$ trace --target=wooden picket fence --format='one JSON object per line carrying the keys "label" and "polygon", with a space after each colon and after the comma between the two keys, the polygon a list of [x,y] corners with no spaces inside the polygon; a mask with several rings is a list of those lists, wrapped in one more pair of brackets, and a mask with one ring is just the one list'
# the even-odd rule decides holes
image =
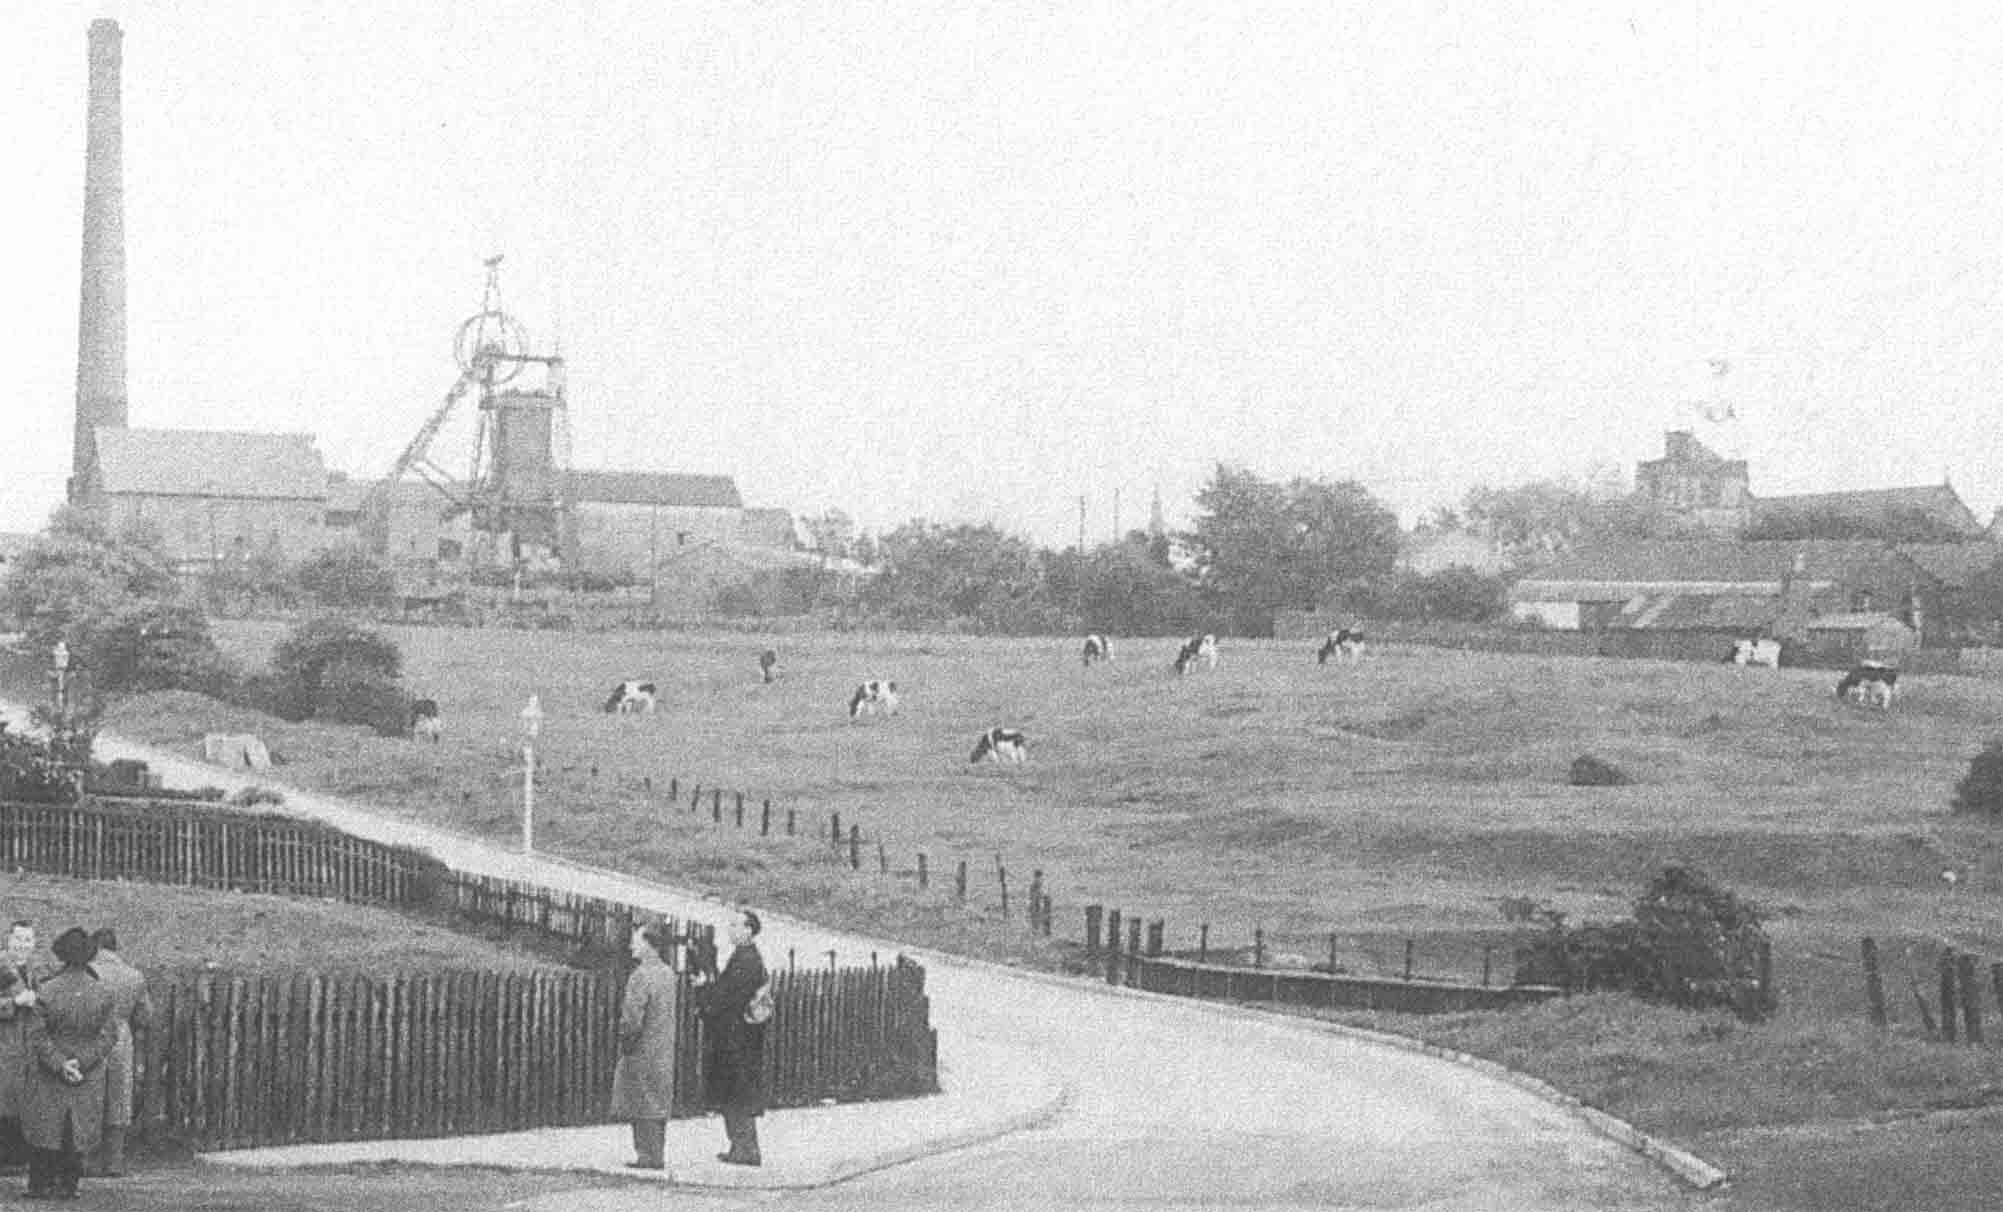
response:
{"label": "wooden picket fence", "polygon": [[[157,1027],[143,1039],[144,1076],[136,1090],[140,1139],[202,1150],[368,1139],[429,1137],[607,1123],[623,975],[605,971],[249,974],[198,970],[152,975]],[[936,1092],[937,1052],[921,966],[901,960],[889,967],[775,974],[775,1015],[767,1039],[767,1087],[775,1108]],[[684,977],[674,1115],[703,1113],[701,1027]]]}
{"label": "wooden picket fence", "polygon": [[183,801],[118,800],[60,804],[0,802],[0,866],[89,878],[131,878],[193,886],[335,899],[369,904],[416,905],[430,901],[437,882],[450,872],[441,862],[419,851],[355,838],[318,822]]}

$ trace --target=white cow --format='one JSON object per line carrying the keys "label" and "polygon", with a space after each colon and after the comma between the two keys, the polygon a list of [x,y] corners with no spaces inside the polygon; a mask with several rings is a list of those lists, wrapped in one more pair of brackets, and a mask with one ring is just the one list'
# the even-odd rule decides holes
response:
{"label": "white cow", "polygon": [[1018,729],[997,726],[989,729],[979,737],[969,759],[969,763],[978,763],[984,760],[997,764],[1005,763],[1022,764],[1027,760],[1028,746],[1026,735]]}
{"label": "white cow", "polygon": [[442,718],[438,704],[434,699],[423,698],[415,701],[411,707],[409,724],[412,737],[438,743],[442,735]]}
{"label": "white cow", "polygon": [[603,709],[606,713],[631,714],[650,714],[656,711],[658,700],[657,683],[628,680],[617,685],[605,703]]}
{"label": "white cow", "polygon": [[1090,634],[1085,637],[1082,654],[1083,664],[1088,668],[1097,661],[1112,662],[1113,652],[1109,637],[1101,634]]}
{"label": "white cow", "polygon": [[1317,654],[1318,664],[1326,664],[1332,655],[1340,661],[1361,658],[1365,636],[1360,629],[1348,628],[1338,628],[1329,632]]}
{"label": "white cow", "polygon": [[1738,666],[1778,668],[1781,660],[1781,643],[1774,639],[1743,639],[1735,642],[1731,661]]}
{"label": "white cow", "polygon": [[899,704],[896,682],[871,679],[859,684],[853,693],[849,705],[849,715],[852,720],[869,711],[889,716],[896,715]]}
{"label": "white cow", "polygon": [[1183,645],[1174,662],[1175,671],[1180,675],[1185,673],[1199,660],[1204,660],[1207,668],[1214,669],[1217,662],[1217,644],[1214,634],[1205,634],[1193,637]]}
{"label": "white cow", "polygon": [[1858,663],[1840,680],[1836,688],[1836,698],[1887,711],[1892,703],[1899,672],[1881,662],[1866,660]]}

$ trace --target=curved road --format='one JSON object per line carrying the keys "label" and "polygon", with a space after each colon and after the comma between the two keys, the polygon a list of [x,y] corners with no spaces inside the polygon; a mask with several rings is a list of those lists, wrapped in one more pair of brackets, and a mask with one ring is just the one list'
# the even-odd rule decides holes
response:
{"label": "curved road", "polygon": [[[904,950],[925,961],[942,1058],[965,1040],[995,1045],[1061,1079],[1071,1091],[1067,1107],[1045,1126],[970,1148],[886,1169],[819,1191],[785,1193],[787,1207],[1034,1208],[1153,1207],[1612,1210],[1649,1212],[1689,1206],[1690,1195],[1667,1171],[1593,1131],[1579,1116],[1492,1077],[1396,1047],[1231,1008],[1141,994],[968,961],[768,917],[765,944],[768,957],[796,947],[803,961],[832,949],[852,959]],[[569,889],[680,916],[721,917],[714,900],[556,859],[531,857],[304,791],[287,789],[287,807],[361,836],[422,847],[458,868]],[[101,736],[99,757],[139,757],[174,784],[234,787],[255,781],[163,751]],[[600,1188],[535,1206],[588,1209],[660,1207],[661,1191]],[[772,1193],[682,1193],[690,1203],[731,1206],[772,1202]]]}

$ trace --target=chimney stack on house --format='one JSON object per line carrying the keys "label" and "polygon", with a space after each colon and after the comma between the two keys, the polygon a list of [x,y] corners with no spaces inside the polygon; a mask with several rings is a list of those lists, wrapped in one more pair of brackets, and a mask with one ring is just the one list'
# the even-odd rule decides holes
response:
{"label": "chimney stack on house", "polygon": [[121,98],[122,31],[116,21],[100,17],[89,26],[89,66],[78,351],[72,470],[67,493],[71,503],[85,503],[95,494],[89,479],[95,458],[94,431],[98,426],[127,427],[128,419],[126,392],[126,275],[123,229]]}

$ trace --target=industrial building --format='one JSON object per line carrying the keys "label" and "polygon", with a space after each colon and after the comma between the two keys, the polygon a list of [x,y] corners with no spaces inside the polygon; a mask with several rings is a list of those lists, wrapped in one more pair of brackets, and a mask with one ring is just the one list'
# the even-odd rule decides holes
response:
{"label": "industrial building", "polygon": [[[461,376],[385,475],[371,479],[329,470],[311,434],[131,428],[126,390],[126,309],[121,110],[123,32],[115,21],[100,18],[89,26],[89,71],[77,382],[69,501],[157,531],[176,566],[192,572],[256,555],[296,561],[336,544],[363,544],[397,565],[450,575],[483,565],[558,566],[638,579],[653,576],[680,550],[790,552],[797,546],[791,515],[780,509],[747,510],[730,476],[570,468],[565,460],[567,415],[561,355],[535,352],[499,302],[497,256],[488,261],[487,294],[454,343]],[[455,408],[476,408],[475,474],[452,478],[431,461],[431,447]]]}

